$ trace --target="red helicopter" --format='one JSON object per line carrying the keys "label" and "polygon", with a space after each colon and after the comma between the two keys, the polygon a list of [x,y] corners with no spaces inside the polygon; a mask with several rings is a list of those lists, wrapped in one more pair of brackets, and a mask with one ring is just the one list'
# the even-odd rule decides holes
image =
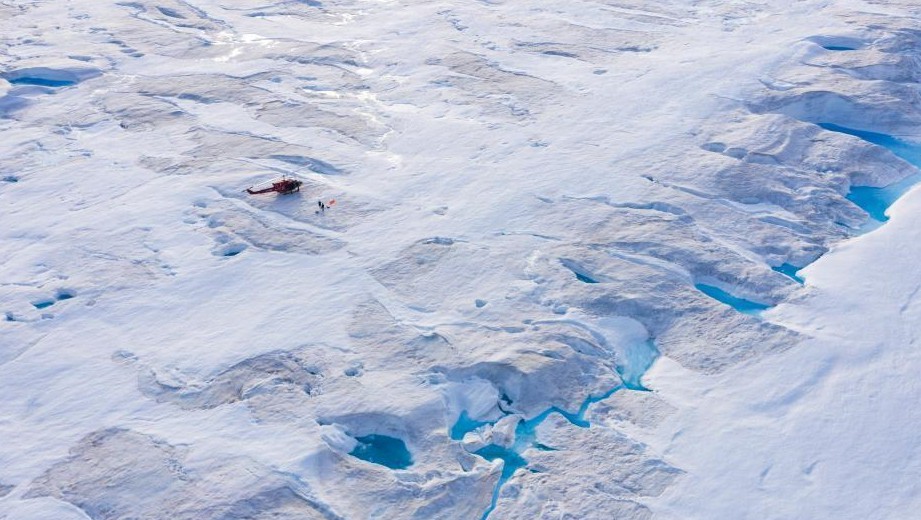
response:
{"label": "red helicopter", "polygon": [[279,180],[271,181],[265,183],[257,184],[246,189],[245,192],[252,194],[260,194],[272,192],[276,192],[280,194],[288,194],[300,191],[300,187],[304,183],[300,180],[283,177]]}

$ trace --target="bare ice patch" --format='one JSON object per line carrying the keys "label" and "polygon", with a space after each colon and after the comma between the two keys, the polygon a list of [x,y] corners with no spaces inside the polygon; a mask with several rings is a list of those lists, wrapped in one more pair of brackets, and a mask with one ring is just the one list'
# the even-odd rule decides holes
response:
{"label": "bare ice patch", "polygon": [[250,399],[261,394],[293,391],[308,396],[312,394],[323,376],[321,370],[307,355],[308,349],[293,352],[279,351],[271,352],[240,361],[205,380],[196,380],[187,376],[172,374],[168,378],[154,370],[143,370],[139,377],[139,387],[142,393],[161,402],[173,403],[185,409],[206,409]]}
{"label": "bare ice patch", "polygon": [[86,436],[75,445],[66,459],[58,462],[32,483],[24,498],[49,496],[71,503],[92,519],[143,518],[171,518],[179,520],[215,520],[231,518],[328,519],[332,516],[327,506],[312,498],[304,486],[250,460],[228,457],[211,467],[196,467],[188,463],[189,448],[169,444],[161,439],[131,430],[114,428],[94,432]]}

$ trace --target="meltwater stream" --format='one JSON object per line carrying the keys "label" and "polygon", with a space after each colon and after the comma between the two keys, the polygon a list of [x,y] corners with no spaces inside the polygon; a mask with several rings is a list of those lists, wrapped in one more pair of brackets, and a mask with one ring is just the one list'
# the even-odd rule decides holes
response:
{"label": "meltwater stream", "polygon": [[[636,346],[624,355],[624,359],[617,365],[616,369],[623,382],[600,395],[586,398],[575,413],[569,412],[554,406],[546,410],[529,420],[521,420],[516,426],[514,443],[508,447],[491,444],[474,451],[476,455],[492,461],[499,459],[503,460],[503,469],[492,495],[491,501],[480,520],[486,520],[496,507],[502,487],[514,474],[518,469],[526,468],[528,463],[522,453],[531,448],[550,452],[554,449],[540,443],[537,439],[536,429],[550,416],[555,413],[560,415],[575,427],[584,428],[590,427],[590,423],[585,416],[593,404],[606,399],[618,391],[624,389],[648,391],[641,383],[641,378],[660,354],[651,339]],[[487,425],[493,425],[498,421],[479,421],[472,418],[464,410],[449,431],[450,437],[458,442],[468,433]]]}
{"label": "meltwater stream", "polygon": [[[921,180],[921,174],[916,174],[886,186],[881,187],[853,186],[845,197],[866,212],[872,220],[862,231],[869,231],[890,219],[885,213],[890,206],[910,189],[915,184]],[[817,123],[820,127],[826,130],[853,136],[889,150],[897,156],[921,170],[921,145],[908,142],[891,135],[854,129],[830,123]],[[755,314],[770,307],[765,305],[736,297],[718,288],[698,283],[695,287],[709,296],[745,314]],[[806,281],[798,273],[803,267],[785,263],[771,268],[802,285]],[[849,47],[833,46],[824,46],[829,50],[854,50]]]}
{"label": "meltwater stream", "polygon": [[591,425],[584,417],[591,405],[609,397],[619,390],[626,387],[618,385],[602,395],[588,398],[584,401],[576,413],[571,413],[556,407],[551,407],[532,419],[520,421],[515,430],[515,440],[511,447],[507,447],[490,444],[474,452],[475,454],[492,461],[499,459],[503,460],[503,469],[492,495],[490,504],[483,514],[480,520],[486,520],[496,507],[501,489],[517,470],[527,466],[527,461],[521,453],[532,447],[541,450],[552,450],[536,440],[536,428],[553,413],[559,414],[576,427],[586,428]]}
{"label": "meltwater stream", "polygon": [[[575,414],[553,407],[531,419],[520,421],[516,427],[514,443],[509,447],[491,444],[474,452],[478,455],[489,460],[502,459],[503,470],[494,490],[489,507],[484,511],[481,520],[486,520],[496,507],[501,489],[518,469],[527,468],[528,462],[522,454],[528,449],[549,450],[553,449],[538,442],[536,434],[537,427],[553,413],[559,414],[576,427],[585,428],[591,426],[584,416],[593,404],[608,397],[620,389],[647,390],[641,383],[642,376],[659,354],[651,340],[643,348],[630,353],[617,369],[622,379],[622,383],[601,396],[587,398]],[[880,223],[888,220],[886,212],[891,205],[921,179],[921,173],[883,187],[852,187],[846,198],[866,211],[873,221]],[[907,142],[890,135],[852,129],[828,123],[821,123],[821,127],[827,130],[848,134],[889,149],[897,156],[921,169],[921,146]],[[708,296],[744,314],[756,315],[772,306],[738,297],[716,286],[698,283],[695,287]],[[480,421],[473,419],[464,410],[449,432],[453,440],[462,440],[465,434],[487,425],[495,424],[495,421]],[[786,263],[771,268],[802,285],[805,281],[798,273],[803,267]],[[564,265],[572,271],[578,280],[584,283],[599,283],[596,279],[573,263],[564,261]],[[854,50],[850,47],[829,45],[825,49],[837,51]]]}
{"label": "meltwater stream", "polygon": [[[895,183],[882,187],[852,187],[846,198],[867,212],[873,220],[881,223],[886,222],[889,218],[886,214],[887,209],[910,188],[921,179],[921,175],[913,175]],[[819,123],[819,126],[827,130],[854,136],[876,145],[887,148],[895,155],[915,166],[921,168],[921,145],[910,143],[890,135],[848,128],[829,123]]]}
{"label": "meltwater stream", "polygon": [[788,263],[784,263],[779,266],[772,267],[773,270],[782,274],[792,279],[801,285],[805,283],[805,281],[803,277],[797,274],[802,268],[793,265]]}
{"label": "meltwater stream", "polygon": [[735,296],[717,287],[705,284],[695,284],[695,287],[704,294],[744,314],[756,315],[761,311],[768,309],[770,305],[759,303]]}

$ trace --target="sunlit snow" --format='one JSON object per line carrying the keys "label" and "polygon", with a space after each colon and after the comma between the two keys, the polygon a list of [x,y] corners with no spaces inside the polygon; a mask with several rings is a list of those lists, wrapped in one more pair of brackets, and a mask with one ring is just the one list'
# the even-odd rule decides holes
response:
{"label": "sunlit snow", "polygon": [[912,518],[921,507],[918,400],[919,232],[921,14],[915,1],[805,0],[796,2],[607,0],[466,2],[169,0],[120,1],[0,2],[0,440],[0,518],[7,520],[196,519],[467,519]]}

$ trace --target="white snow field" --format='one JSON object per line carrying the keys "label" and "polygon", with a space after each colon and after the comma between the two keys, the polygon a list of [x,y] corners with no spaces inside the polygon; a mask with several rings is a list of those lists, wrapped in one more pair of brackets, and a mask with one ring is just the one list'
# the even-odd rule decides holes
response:
{"label": "white snow field", "polygon": [[[917,338],[921,335],[921,193],[913,189],[921,164],[921,7],[916,0],[520,0],[401,2],[389,0],[0,0],[0,520],[155,519],[911,519],[921,510],[921,456]],[[286,175],[304,182],[299,193],[248,195],[243,189]]]}

